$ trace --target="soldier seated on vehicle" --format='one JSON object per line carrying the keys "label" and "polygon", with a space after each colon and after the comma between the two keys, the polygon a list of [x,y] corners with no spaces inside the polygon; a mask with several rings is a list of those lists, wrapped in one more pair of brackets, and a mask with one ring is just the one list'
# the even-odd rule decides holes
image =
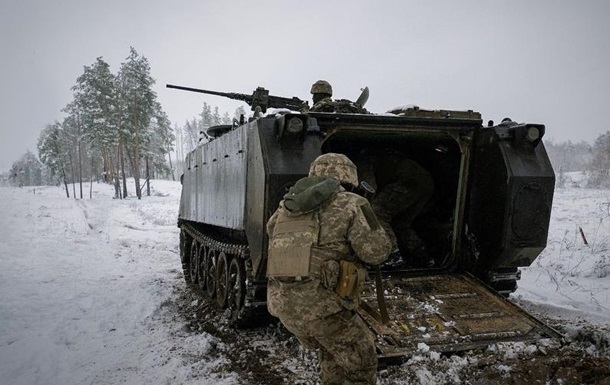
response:
{"label": "soldier seated on vehicle", "polygon": [[308,110],[312,112],[327,112],[350,113],[362,113],[367,114],[368,112],[364,107],[356,105],[356,104],[346,99],[333,100],[332,97],[333,92],[331,84],[324,80],[318,80],[312,85],[311,90],[314,105]]}
{"label": "soldier seated on vehicle", "polygon": [[332,86],[327,81],[323,80],[318,80],[312,85],[311,90],[312,97],[313,101],[313,105],[310,109],[310,111],[315,112],[334,112],[335,108],[334,103],[331,97],[333,93]]}
{"label": "soldier seated on vehicle", "polygon": [[429,255],[424,242],[413,228],[412,223],[422,210],[434,192],[434,184],[433,179],[429,172],[416,162],[410,159],[402,152],[392,149],[366,150],[362,152],[356,161],[360,180],[364,180],[377,191],[371,201],[371,205],[380,223],[392,241],[393,252],[388,259],[388,264],[402,265],[404,263],[413,267],[432,267],[435,263],[434,258]]}

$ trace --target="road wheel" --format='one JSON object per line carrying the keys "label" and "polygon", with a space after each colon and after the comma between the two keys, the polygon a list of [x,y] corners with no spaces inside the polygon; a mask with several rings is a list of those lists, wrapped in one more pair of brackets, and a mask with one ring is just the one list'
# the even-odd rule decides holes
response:
{"label": "road wheel", "polygon": [[228,259],[227,255],[223,252],[221,252],[218,257],[216,268],[216,300],[219,307],[223,308],[226,306],[228,295],[228,280],[229,272]]}
{"label": "road wheel", "polygon": [[196,284],[198,281],[199,255],[199,249],[200,247],[198,242],[194,238],[191,245],[190,261],[189,270],[191,283]]}
{"label": "road wheel", "polygon": [[207,276],[207,270],[206,266],[207,260],[207,248],[201,244],[199,251],[199,256],[198,277],[198,285],[201,290],[204,294],[206,290]]}
{"label": "road wheel", "polygon": [[231,310],[231,317],[232,321],[237,321],[242,310],[245,294],[245,270],[242,259],[237,258],[233,258],[229,266],[228,283],[228,305]]}
{"label": "road wheel", "polygon": [[183,230],[181,230],[180,235],[180,256],[183,273],[184,278],[186,283],[191,284],[189,267],[190,259],[190,249],[192,238]]}
{"label": "road wheel", "polygon": [[216,292],[216,254],[215,250],[209,249],[206,255],[206,260],[205,264],[206,272],[206,291],[207,297],[211,299],[215,298]]}

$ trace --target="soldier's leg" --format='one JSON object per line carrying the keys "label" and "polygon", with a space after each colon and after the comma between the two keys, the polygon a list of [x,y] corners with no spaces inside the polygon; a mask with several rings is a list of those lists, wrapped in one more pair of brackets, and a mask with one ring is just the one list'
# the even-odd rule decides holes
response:
{"label": "soldier's leg", "polygon": [[384,186],[375,196],[371,202],[371,206],[377,217],[380,223],[388,235],[392,243],[394,251],[399,247],[395,230],[392,226],[392,222],[400,213],[409,208],[413,199],[409,186],[401,182],[397,182]]}
{"label": "soldier's leg", "polygon": [[323,381],[326,377],[331,381],[337,381],[340,373],[335,367],[339,366],[343,371],[345,383],[367,385],[376,383],[377,369],[377,356],[372,334],[359,316],[352,311],[346,310],[312,323],[310,330],[320,345],[323,352],[324,362],[322,366],[327,372],[322,374],[323,385],[327,383]]}
{"label": "soldier's leg", "polygon": [[333,355],[325,350],[320,350],[320,366],[321,374],[320,372],[321,383],[324,385],[343,385],[345,381],[346,376],[344,370],[336,361]]}
{"label": "soldier's leg", "polygon": [[399,199],[401,207],[400,213],[402,221],[410,225],[416,217],[420,214],[432,195],[434,190],[434,184],[431,177],[421,175],[416,179],[411,179],[405,182],[403,186],[407,186],[408,193],[403,194]]}
{"label": "soldier's leg", "polygon": [[434,190],[434,186],[433,179],[428,175],[419,175],[414,179],[410,181],[411,191],[410,200],[405,205],[406,209],[402,211],[400,217],[396,219],[395,230],[398,237],[398,241],[399,247],[406,249],[412,258],[422,267],[430,267],[434,265],[435,261],[428,253],[425,243],[413,228],[412,224],[415,219],[422,211],[428,202]]}
{"label": "soldier's leg", "polygon": [[398,213],[400,209],[400,205],[396,198],[402,195],[396,191],[391,184],[378,191],[371,201],[371,207],[375,214],[379,222],[392,242],[393,250],[397,250],[398,246],[396,236],[391,224],[393,219]]}
{"label": "soldier's leg", "polygon": [[319,349],[320,345],[315,337],[311,335],[310,330],[309,332],[310,327],[299,318],[297,314],[292,318],[283,317],[280,319],[285,328],[294,335],[299,341],[301,345],[307,349],[314,350]]}
{"label": "soldier's leg", "polygon": [[397,220],[394,225],[397,236],[397,239],[399,247],[404,253],[406,263],[413,267],[432,267],[435,263],[434,258],[430,255],[424,242],[410,225],[404,226],[403,228],[401,221]]}

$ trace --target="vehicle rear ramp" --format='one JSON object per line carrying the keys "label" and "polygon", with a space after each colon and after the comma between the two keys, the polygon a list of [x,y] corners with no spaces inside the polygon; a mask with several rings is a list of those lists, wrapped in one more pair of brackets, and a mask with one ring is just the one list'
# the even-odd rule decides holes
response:
{"label": "vehicle rear ramp", "polygon": [[383,277],[384,298],[390,320],[384,323],[378,305],[374,284],[366,287],[358,313],[368,325],[376,336],[376,343],[380,359],[392,359],[411,355],[419,350],[426,349],[425,344],[432,350],[445,353],[462,351],[484,347],[492,343],[508,341],[534,341],[544,338],[561,338],[561,334],[540,321],[469,274],[440,274],[414,277]]}

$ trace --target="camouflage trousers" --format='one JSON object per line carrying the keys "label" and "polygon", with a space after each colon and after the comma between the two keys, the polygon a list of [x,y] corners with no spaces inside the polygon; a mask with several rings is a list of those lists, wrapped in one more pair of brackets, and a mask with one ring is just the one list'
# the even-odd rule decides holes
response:
{"label": "camouflage trousers", "polygon": [[279,318],[285,327],[296,336],[305,348],[320,351],[321,384],[376,384],[377,358],[373,336],[359,316],[353,311],[344,308],[338,295],[333,290],[323,287],[319,279],[308,279],[300,282],[288,283],[273,278],[268,281],[267,302],[269,313]]}
{"label": "camouflage trousers", "polygon": [[377,357],[373,337],[361,318],[351,310],[344,310],[338,313],[313,321],[303,322],[298,315],[291,317],[280,317],[281,321],[288,330],[296,336],[304,347],[311,349],[320,349],[320,356],[321,382],[324,385],[363,384],[361,385],[376,384],[377,368]]}
{"label": "camouflage trousers", "polygon": [[423,242],[411,227],[412,222],[424,207],[432,194],[433,190],[433,183],[431,178],[420,178],[420,180],[414,181],[397,182],[389,184],[380,189],[372,200],[371,205],[380,223],[390,238],[395,251],[398,247],[411,251],[423,246]]}

